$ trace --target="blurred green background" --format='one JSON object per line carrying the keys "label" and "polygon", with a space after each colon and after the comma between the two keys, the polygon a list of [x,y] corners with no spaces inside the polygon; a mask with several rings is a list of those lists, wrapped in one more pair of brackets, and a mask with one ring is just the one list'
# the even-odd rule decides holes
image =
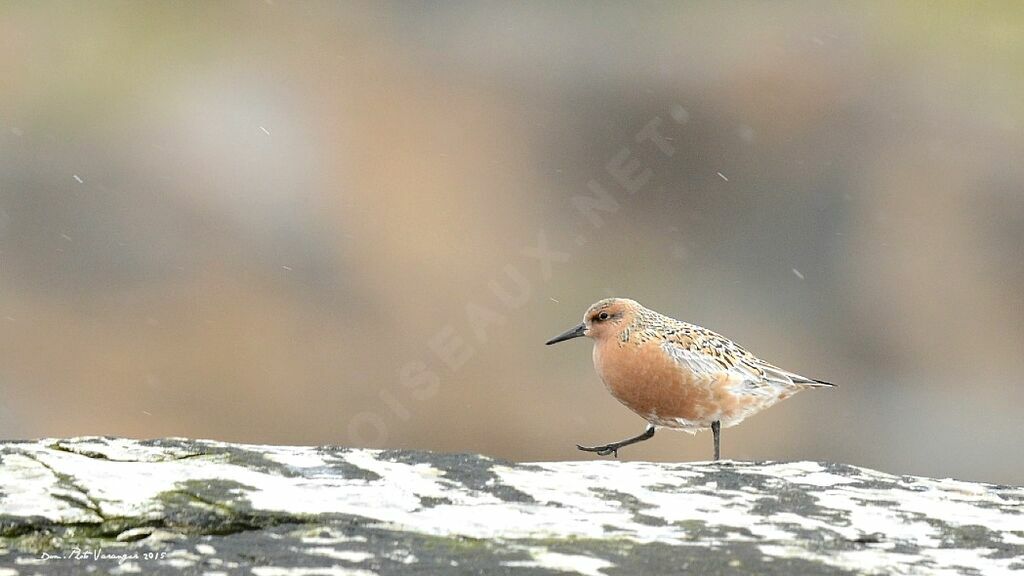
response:
{"label": "blurred green background", "polygon": [[[0,436],[7,438],[92,434],[201,437],[258,443],[321,443],[479,452],[514,460],[591,458],[572,446],[619,440],[642,431],[643,422],[607,395],[592,368],[588,341],[545,347],[542,342],[576,323],[589,303],[609,295],[631,297],[660,312],[718,330],[778,366],[841,384],[841,388],[803,393],[723,433],[724,455],[740,459],[824,459],[906,473],[1024,483],[1024,359],[1024,12],[1017,3],[509,3],[296,3],[276,1],[233,3],[2,3],[0,16]],[[691,460],[709,458],[712,438],[666,432],[621,454],[628,459]],[[637,193],[625,191],[608,169],[620,165],[651,175]],[[639,134],[652,121],[674,151],[671,157]],[[596,184],[609,195],[598,208],[585,203]]]}

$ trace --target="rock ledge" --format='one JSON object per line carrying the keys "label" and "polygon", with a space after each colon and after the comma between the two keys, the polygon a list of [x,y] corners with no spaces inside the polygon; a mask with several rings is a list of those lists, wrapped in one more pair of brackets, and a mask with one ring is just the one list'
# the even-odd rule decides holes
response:
{"label": "rock ledge", "polygon": [[504,573],[609,575],[669,573],[718,574],[1010,574],[1024,569],[1024,488],[886,474],[848,465],[810,462],[739,462],[667,464],[609,461],[515,464],[474,455],[316,447],[257,446],[181,439],[139,440],[96,437],[0,443],[0,576],[96,573],[297,575],[304,574]]}

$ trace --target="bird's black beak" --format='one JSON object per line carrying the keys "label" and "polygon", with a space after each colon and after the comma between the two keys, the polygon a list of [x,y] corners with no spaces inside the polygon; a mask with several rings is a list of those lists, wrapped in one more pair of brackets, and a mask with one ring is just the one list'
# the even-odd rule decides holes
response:
{"label": "bird's black beak", "polygon": [[579,337],[584,336],[586,327],[583,323],[581,323],[560,335],[553,338],[544,344],[549,345]]}

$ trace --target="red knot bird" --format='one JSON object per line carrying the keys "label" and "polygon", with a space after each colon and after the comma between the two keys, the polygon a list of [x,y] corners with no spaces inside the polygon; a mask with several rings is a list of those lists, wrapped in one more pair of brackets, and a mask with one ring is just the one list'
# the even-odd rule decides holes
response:
{"label": "red knot bird", "polygon": [[756,357],[732,341],[710,330],[670,318],[646,308],[634,300],[608,297],[593,304],[584,315],[583,322],[545,343],[549,345],[585,335],[594,340],[593,359],[596,371],[611,394],[620,402],[647,421],[648,425],[642,434],[620,441],[592,447],[577,446],[580,450],[616,456],[619,448],[652,438],[658,427],[677,429],[693,433],[711,428],[714,438],[714,460],[720,459],[720,429],[738,424],[746,418],[804,389],[835,386],[830,383],[802,376],[776,367]]}

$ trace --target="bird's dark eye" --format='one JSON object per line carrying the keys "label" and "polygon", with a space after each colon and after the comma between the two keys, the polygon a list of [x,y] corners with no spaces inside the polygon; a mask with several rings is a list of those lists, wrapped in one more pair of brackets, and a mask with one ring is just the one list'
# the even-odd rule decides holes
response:
{"label": "bird's dark eye", "polygon": [[598,319],[604,321],[602,320],[606,320],[611,316],[606,312],[602,312],[598,315]]}

